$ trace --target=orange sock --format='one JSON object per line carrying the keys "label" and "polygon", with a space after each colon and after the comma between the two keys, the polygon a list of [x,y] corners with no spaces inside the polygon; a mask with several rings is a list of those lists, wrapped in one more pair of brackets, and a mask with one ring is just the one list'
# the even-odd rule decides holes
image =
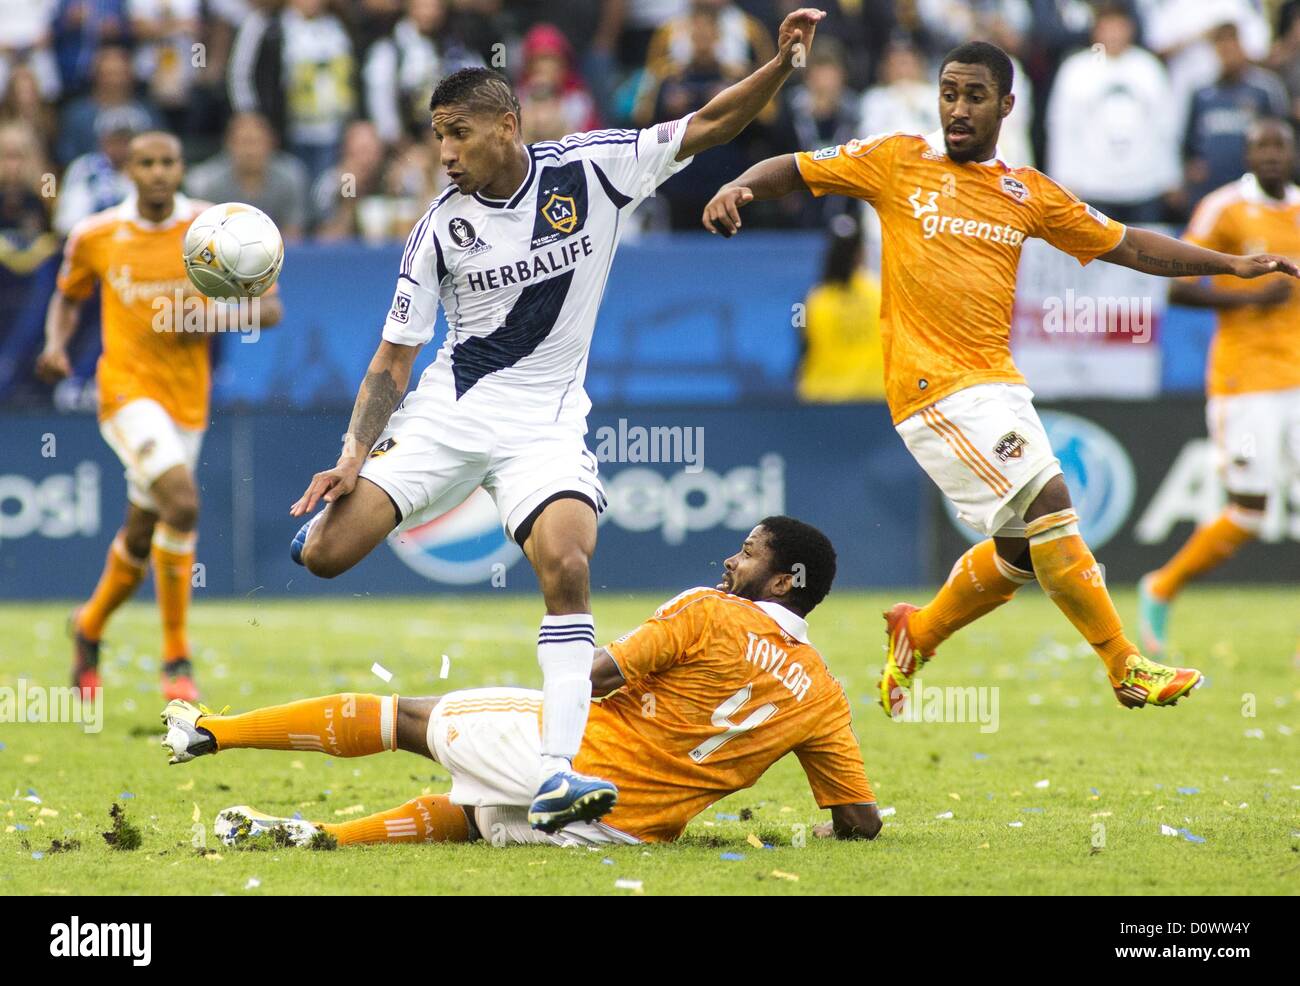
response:
{"label": "orange sock", "polygon": [[396,808],[370,815],[360,819],[336,824],[326,824],[319,826],[338,840],[340,846],[358,844],[394,842],[467,842],[469,838],[469,827],[464,809],[452,803],[448,795],[430,795],[414,799]]}
{"label": "orange sock", "polygon": [[1178,552],[1160,569],[1155,572],[1149,584],[1150,591],[1160,599],[1167,601],[1176,596],[1186,583],[1225,562],[1245,543],[1257,536],[1263,519],[1262,512],[1249,511],[1230,505],[1214,520],[1196,530]]}
{"label": "orange sock", "polygon": [[161,522],[155,526],[152,545],[156,593],[163,626],[163,661],[168,662],[190,657],[187,633],[187,616],[191,593],[191,582],[197,536],[195,532],[181,532]]}
{"label": "orange sock", "polygon": [[203,715],[197,724],[212,734],[220,750],[235,748],[312,751],[339,757],[358,757],[396,749],[396,697],[351,693],[341,693],[255,710],[235,716]]}
{"label": "orange sock", "polygon": [[1078,532],[1077,517],[1073,510],[1064,510],[1035,519],[1027,527],[1033,565],[1039,582],[1046,593],[1094,649],[1105,665],[1113,684],[1118,682],[1125,676],[1127,656],[1138,653],[1138,647],[1125,637],[1121,621],[1105,586],[1103,572]]}
{"label": "orange sock", "polygon": [[132,596],[145,576],[148,566],[148,559],[137,559],[132,556],[126,546],[123,533],[119,531],[110,546],[103,571],[90,600],[81,607],[77,619],[78,630],[90,641],[100,640],[108,619],[115,610]]}
{"label": "orange sock", "polygon": [[953,567],[949,577],[931,602],[908,616],[907,630],[914,648],[920,654],[930,656],[941,643],[961,628],[1009,601],[1017,589],[1034,578],[1034,574],[1010,565],[997,554],[994,541],[990,539],[977,544],[966,552]]}

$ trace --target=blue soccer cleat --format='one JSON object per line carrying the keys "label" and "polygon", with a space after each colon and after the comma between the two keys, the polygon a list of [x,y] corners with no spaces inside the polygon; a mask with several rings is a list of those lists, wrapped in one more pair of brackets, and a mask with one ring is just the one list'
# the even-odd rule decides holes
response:
{"label": "blue soccer cleat", "polygon": [[1156,596],[1150,586],[1154,574],[1147,574],[1138,583],[1139,633],[1144,651],[1158,657],[1163,655],[1166,649],[1169,602]]}
{"label": "blue soccer cleat", "polygon": [[618,793],[614,784],[599,778],[562,770],[551,775],[541,786],[529,810],[528,819],[532,827],[548,833],[554,832],[573,822],[596,820],[611,810],[617,801]]}
{"label": "blue soccer cleat", "polygon": [[292,561],[301,566],[305,566],[302,555],[311,529],[322,515],[317,514],[302,525],[291,542],[289,551]]}

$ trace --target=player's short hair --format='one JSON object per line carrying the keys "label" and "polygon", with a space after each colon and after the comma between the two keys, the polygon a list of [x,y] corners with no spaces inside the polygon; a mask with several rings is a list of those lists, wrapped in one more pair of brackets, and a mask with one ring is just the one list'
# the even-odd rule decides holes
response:
{"label": "player's short hair", "polygon": [[988,68],[994,79],[1000,99],[1011,92],[1014,79],[1014,70],[1010,58],[1005,51],[996,45],[981,41],[971,41],[955,47],[945,55],[940,67],[940,75],[947,64],[954,63],[983,65]]}
{"label": "player's short hair", "polygon": [[792,573],[796,576],[789,600],[805,614],[816,607],[829,593],[836,571],[836,554],[830,541],[821,531],[808,524],[788,516],[775,515],[764,518],[758,525],[767,533],[768,545],[772,555],[774,573]]}
{"label": "player's short hair", "polygon": [[460,106],[472,113],[514,113],[517,119],[522,119],[520,103],[508,79],[499,72],[484,67],[466,67],[442,78],[433,91],[429,106],[430,113],[441,106],[452,105]]}

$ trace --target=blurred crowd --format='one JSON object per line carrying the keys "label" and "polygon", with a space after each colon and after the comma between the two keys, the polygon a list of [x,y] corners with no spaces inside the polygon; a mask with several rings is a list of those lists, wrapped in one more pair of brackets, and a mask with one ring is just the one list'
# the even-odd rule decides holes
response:
{"label": "blurred crowd", "polygon": [[[798,0],[0,0],[0,262],[123,198],[128,186],[122,168],[131,134],[163,126],[182,137],[189,166],[186,189],[198,198],[249,201],[269,212],[289,238],[401,238],[444,182],[426,108],[435,80],[461,66],[487,64],[509,74],[519,90],[528,141],[604,126],[642,126],[691,111],[774,54],[776,27]],[[1004,128],[1000,155],[1011,164],[1035,164],[1122,221],[1180,221],[1205,192],[1241,174],[1244,132],[1259,115],[1300,118],[1300,0],[823,0],[826,11],[808,66],[739,140],[702,156],[649,203],[640,222],[657,228],[694,228],[702,205],[719,185],[762,156],[895,129],[927,131],[937,127],[936,66],[944,51],[968,38],[994,39],[1017,59],[1016,107]],[[756,225],[821,226],[844,204],[793,200],[757,211]]]}

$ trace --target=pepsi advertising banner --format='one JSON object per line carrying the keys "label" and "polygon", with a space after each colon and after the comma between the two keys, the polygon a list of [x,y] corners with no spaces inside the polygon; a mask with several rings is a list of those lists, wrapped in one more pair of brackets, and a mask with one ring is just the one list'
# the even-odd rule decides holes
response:
{"label": "pepsi advertising banner", "polygon": [[[923,552],[933,518],[931,495],[880,405],[829,407],[706,408],[646,407],[592,414],[587,435],[607,497],[591,576],[595,591],[668,590],[718,581],[721,561],[734,552],[754,523],[770,513],[790,513],[821,527],[838,547],[840,586],[916,584],[925,580]],[[300,523],[287,513],[316,471],[334,464],[348,412],[310,414],[219,413],[205,439],[198,473],[202,500],[195,591],[211,595],[394,594],[503,590],[536,592],[536,582],[521,551],[505,537],[494,502],[481,489],[449,513],[394,536],[357,567],[332,581],[316,578],[290,560],[287,548]],[[89,592],[126,507],[123,469],[103,442],[93,415],[10,415],[0,418],[0,438],[8,454],[0,475],[0,598],[75,598]]]}
{"label": "pepsi advertising banner", "polygon": [[[1080,401],[1038,405],[1038,410],[1060,464],[1080,519],[1081,532],[1113,584],[1130,583],[1165,563],[1197,526],[1210,520],[1222,510],[1226,499],[1217,470],[1215,451],[1206,433],[1205,402],[1189,398],[1166,398],[1159,401],[1129,402]],[[1258,542],[1245,547],[1232,560],[1204,577],[1207,582],[1294,582],[1300,575],[1300,464],[1294,457],[1289,472],[1279,477]],[[955,559],[980,536],[958,520],[949,505],[936,495],[937,536],[934,554],[927,567],[932,579],[945,579]]]}

